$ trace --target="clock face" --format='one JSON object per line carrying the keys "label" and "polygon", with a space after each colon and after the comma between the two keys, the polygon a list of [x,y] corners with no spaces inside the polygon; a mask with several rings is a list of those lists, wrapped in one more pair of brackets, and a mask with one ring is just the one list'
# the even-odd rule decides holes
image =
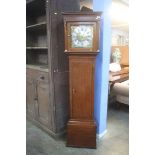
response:
{"label": "clock face", "polygon": [[93,44],[93,26],[89,25],[75,25],[71,26],[71,47],[74,48],[92,48]]}

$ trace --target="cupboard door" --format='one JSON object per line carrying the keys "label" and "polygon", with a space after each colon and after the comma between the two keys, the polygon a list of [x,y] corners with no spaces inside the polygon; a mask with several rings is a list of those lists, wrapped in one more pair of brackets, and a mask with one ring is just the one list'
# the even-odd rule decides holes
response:
{"label": "cupboard door", "polygon": [[38,103],[37,101],[38,105],[38,121],[44,125],[48,127],[50,127],[50,107],[49,92],[49,83],[47,81],[43,81],[39,80],[37,82],[37,99]]}
{"label": "cupboard door", "polygon": [[72,120],[73,119],[82,119],[86,120],[93,119],[93,107],[94,97],[93,93],[94,85],[94,59],[90,57],[86,57],[70,56],[70,95],[70,106],[71,111],[70,111]]}
{"label": "cupboard door", "polygon": [[33,81],[34,80],[29,77],[27,77],[26,82],[26,102],[27,112],[30,117],[34,118],[35,116],[35,86]]}

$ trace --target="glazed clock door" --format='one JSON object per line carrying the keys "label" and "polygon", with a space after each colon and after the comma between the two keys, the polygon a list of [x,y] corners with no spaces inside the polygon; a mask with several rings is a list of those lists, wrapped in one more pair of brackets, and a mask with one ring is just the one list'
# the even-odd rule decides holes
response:
{"label": "glazed clock door", "polygon": [[79,56],[71,56],[69,60],[70,74],[70,95],[71,113],[71,117],[72,119],[91,120],[93,119],[93,111],[94,93],[93,95],[94,87],[94,58],[90,56],[81,57]]}
{"label": "glazed clock door", "polygon": [[68,50],[74,52],[90,52],[99,50],[97,49],[98,39],[97,41],[96,36],[97,30],[96,32],[97,27],[96,22],[72,22],[67,24],[67,30],[68,34],[67,35],[67,39],[66,37],[68,44]]}

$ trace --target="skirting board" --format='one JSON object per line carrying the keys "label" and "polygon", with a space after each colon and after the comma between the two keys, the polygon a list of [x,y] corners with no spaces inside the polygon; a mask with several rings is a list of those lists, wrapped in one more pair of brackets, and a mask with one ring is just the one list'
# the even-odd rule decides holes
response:
{"label": "skirting board", "polygon": [[107,132],[107,131],[106,129],[103,133],[99,134],[96,135],[97,139],[99,140],[104,137],[104,136]]}

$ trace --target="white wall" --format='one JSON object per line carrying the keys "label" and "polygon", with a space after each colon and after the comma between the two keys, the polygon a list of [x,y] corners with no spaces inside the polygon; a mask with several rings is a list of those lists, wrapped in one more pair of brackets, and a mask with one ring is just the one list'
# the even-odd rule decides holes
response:
{"label": "white wall", "polygon": [[120,30],[116,28],[113,28],[112,31],[112,46],[119,46],[128,45],[129,35],[130,34],[126,31]]}

